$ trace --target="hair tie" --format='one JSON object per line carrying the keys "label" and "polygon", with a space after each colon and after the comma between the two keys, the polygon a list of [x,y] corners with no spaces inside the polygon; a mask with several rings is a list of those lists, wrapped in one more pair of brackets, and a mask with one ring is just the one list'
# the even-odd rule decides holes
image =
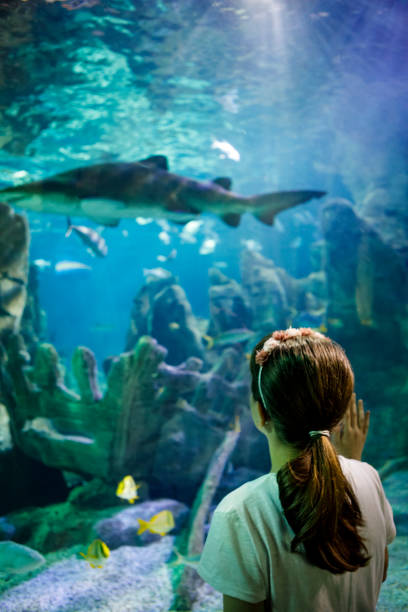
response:
{"label": "hair tie", "polygon": [[311,430],[313,431],[309,431],[309,435],[312,439],[316,439],[322,437],[320,436],[325,436],[329,438],[330,438],[330,431],[328,430]]}

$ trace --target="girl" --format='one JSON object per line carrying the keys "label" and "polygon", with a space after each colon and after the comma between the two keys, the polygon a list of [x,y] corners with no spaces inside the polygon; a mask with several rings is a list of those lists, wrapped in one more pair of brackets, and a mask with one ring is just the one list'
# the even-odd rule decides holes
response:
{"label": "girl", "polygon": [[[253,350],[250,362],[252,381],[251,412],[256,427],[267,437],[272,465],[271,472],[242,486],[225,497],[215,510],[198,570],[202,578],[223,594],[224,612],[374,612],[381,584],[385,580],[388,561],[387,545],[394,539],[396,533],[391,507],[386,499],[378,473],[373,467],[360,461],[369,425],[369,412],[364,413],[362,401],[356,407],[353,370],[342,348],[328,338],[310,329],[289,329],[266,336]],[[340,454],[333,448],[333,439]]]}

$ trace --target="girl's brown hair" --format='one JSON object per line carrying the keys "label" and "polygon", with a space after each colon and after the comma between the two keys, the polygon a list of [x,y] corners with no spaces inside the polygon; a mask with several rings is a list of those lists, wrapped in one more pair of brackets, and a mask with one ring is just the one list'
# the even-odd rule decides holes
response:
{"label": "girl's brown hair", "polygon": [[[272,422],[279,440],[299,450],[299,455],[281,467],[277,474],[280,500],[287,520],[296,535],[290,544],[292,552],[303,549],[310,563],[336,574],[357,570],[369,562],[367,550],[357,528],[363,525],[360,508],[351,486],[342,472],[336,451],[328,437],[324,436],[310,438],[310,430],[331,430],[343,417],[353,392],[354,376],[350,363],[341,347],[329,338],[306,329],[294,335],[295,330],[279,331],[265,337],[256,345],[251,355],[250,364],[253,397],[263,405],[268,417]],[[268,350],[262,351],[266,340],[270,340]],[[259,372],[262,364],[260,381],[263,400],[259,389]]]}

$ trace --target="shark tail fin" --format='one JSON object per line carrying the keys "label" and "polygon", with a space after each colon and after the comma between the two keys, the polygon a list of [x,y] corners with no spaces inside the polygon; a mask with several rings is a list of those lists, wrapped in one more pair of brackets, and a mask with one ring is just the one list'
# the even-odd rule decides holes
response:
{"label": "shark tail fin", "polygon": [[65,235],[65,237],[69,237],[72,232],[72,226],[70,217],[67,217],[67,229]]}
{"label": "shark tail fin", "polygon": [[265,224],[269,225],[273,225],[275,215],[282,211],[315,198],[320,198],[324,196],[326,192],[320,191],[314,191],[310,190],[306,191],[298,190],[300,191],[293,191],[279,192],[261,195],[250,198],[254,209],[253,213],[255,217]]}

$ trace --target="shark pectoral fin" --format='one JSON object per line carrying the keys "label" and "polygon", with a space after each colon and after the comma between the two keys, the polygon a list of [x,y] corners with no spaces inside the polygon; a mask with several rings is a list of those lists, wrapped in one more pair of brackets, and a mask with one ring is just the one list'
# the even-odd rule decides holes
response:
{"label": "shark pectoral fin", "polygon": [[168,171],[169,167],[167,158],[163,155],[155,155],[139,161],[138,163],[148,166],[150,166],[159,169]]}
{"label": "shark pectoral fin", "polygon": [[222,187],[223,189],[227,190],[231,190],[232,182],[230,178],[226,177],[217,177],[219,178],[215,178],[212,182],[217,185]]}
{"label": "shark pectoral fin", "polygon": [[179,222],[185,223],[193,219],[187,215],[192,215],[197,216],[202,212],[199,208],[194,208],[190,203],[183,198],[182,194],[170,194],[167,198],[165,204],[165,209],[170,212],[180,213],[183,215]]}
{"label": "shark pectoral fin", "polygon": [[182,226],[186,225],[189,221],[188,219],[180,220],[176,219],[172,219],[172,222],[178,225],[182,225]]}
{"label": "shark pectoral fin", "polygon": [[81,201],[81,210],[85,215],[97,223],[111,227],[116,227],[119,223],[119,219],[117,218],[120,214],[120,210],[125,209],[125,205],[122,201],[96,198],[89,198]]}
{"label": "shark pectoral fin", "polygon": [[87,216],[93,221],[98,224],[110,227],[116,227],[118,226],[120,221],[117,219],[99,216],[88,214]]}
{"label": "shark pectoral fin", "polygon": [[221,215],[221,219],[228,225],[232,227],[238,227],[240,223],[241,215],[237,213],[226,213],[228,214]]}
{"label": "shark pectoral fin", "polygon": [[102,225],[110,227],[116,227],[118,226],[120,221],[118,219],[108,218],[98,216],[96,217],[92,217],[92,220],[100,225]]}
{"label": "shark pectoral fin", "polygon": [[275,212],[270,210],[264,210],[266,211],[258,212],[254,213],[254,215],[258,220],[267,225],[273,226],[274,220]]}

